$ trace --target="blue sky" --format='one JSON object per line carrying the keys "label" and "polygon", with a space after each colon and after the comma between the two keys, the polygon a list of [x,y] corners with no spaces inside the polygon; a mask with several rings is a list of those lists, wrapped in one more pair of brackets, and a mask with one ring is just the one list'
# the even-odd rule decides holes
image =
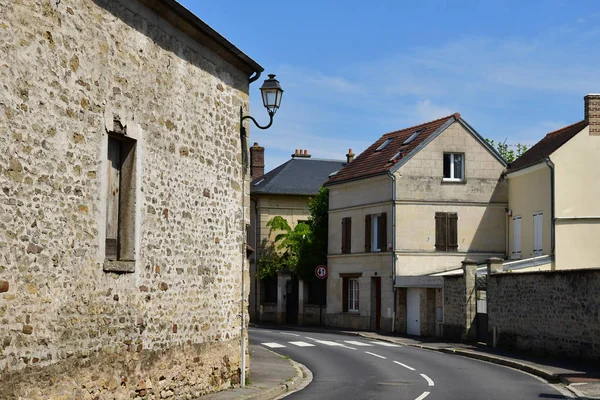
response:
{"label": "blue sky", "polygon": [[393,1],[315,0],[263,2],[179,0],[188,8],[265,68],[263,77],[251,85],[251,113],[260,123],[269,120],[259,96],[259,88],[267,73],[275,73],[285,91],[282,104],[272,127],[265,132],[251,127],[251,142],[258,142],[265,147],[265,161],[267,171],[288,160],[296,148],[307,149],[314,158],[344,159],[349,147],[358,154],[383,134],[458,112],[484,137],[507,142],[533,144],[548,132],[583,119],[583,95],[600,92],[600,4],[597,0],[461,1]]}

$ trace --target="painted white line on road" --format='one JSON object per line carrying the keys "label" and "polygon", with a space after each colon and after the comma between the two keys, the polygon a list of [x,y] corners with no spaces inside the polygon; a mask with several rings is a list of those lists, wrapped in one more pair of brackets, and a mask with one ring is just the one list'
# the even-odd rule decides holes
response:
{"label": "painted white line on road", "polygon": [[318,340],[314,339],[316,343],[332,346],[347,348],[350,349],[355,350],[357,349],[343,344],[331,341],[322,340]]}
{"label": "painted white line on road", "polygon": [[415,369],[407,365],[397,361],[393,361],[393,362],[406,368],[412,371],[416,370]]}
{"label": "painted white line on road", "polygon": [[371,343],[382,346],[389,347],[402,347],[399,345],[387,342],[373,341],[374,342],[369,342]]}
{"label": "painted white line on road", "polygon": [[282,334],[292,336],[299,337],[300,335],[292,333],[284,332],[279,332]]}
{"label": "painted white line on road", "polygon": [[387,359],[387,357],[382,356],[371,352],[365,351],[365,353],[382,359]]}
{"label": "painted white line on road", "polygon": [[284,348],[287,346],[278,343],[272,342],[268,342],[270,343],[263,343],[261,344],[270,348]]}
{"label": "painted white line on road", "polygon": [[367,343],[356,341],[343,341],[346,343],[358,346],[361,346],[372,347],[373,345]]}
{"label": "painted white line on road", "polygon": [[427,381],[429,386],[434,386],[434,382],[426,375],[421,373],[420,375]]}
{"label": "painted white line on road", "polygon": [[430,393],[431,392],[425,392],[419,396],[416,400],[422,400],[426,398]]}
{"label": "painted white line on road", "polygon": [[290,342],[287,343],[289,343],[299,347],[314,347],[315,345],[313,344],[301,341],[294,341]]}

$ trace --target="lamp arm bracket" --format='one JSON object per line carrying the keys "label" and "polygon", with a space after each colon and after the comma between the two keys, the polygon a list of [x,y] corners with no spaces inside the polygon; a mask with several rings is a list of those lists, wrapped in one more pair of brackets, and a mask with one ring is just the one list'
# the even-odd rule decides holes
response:
{"label": "lamp arm bracket", "polygon": [[258,124],[258,123],[253,117],[249,115],[241,117],[241,119],[242,123],[245,119],[249,119],[260,129],[267,129],[272,125],[274,113],[269,112],[270,121],[269,122],[266,126],[262,126]]}

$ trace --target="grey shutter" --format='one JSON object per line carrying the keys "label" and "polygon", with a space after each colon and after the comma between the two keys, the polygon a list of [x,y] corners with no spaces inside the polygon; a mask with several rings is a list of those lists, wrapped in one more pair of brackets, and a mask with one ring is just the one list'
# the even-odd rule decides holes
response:
{"label": "grey shutter", "polygon": [[444,212],[435,212],[435,243],[436,251],[446,251],[447,249],[446,243],[447,243],[446,237],[447,231],[447,217],[446,219],[447,214]]}
{"label": "grey shutter", "polygon": [[346,245],[347,239],[346,237],[347,233],[346,228],[347,218],[342,218],[342,231],[341,246],[341,250],[342,254],[347,253]]}
{"label": "grey shutter", "polygon": [[382,213],[379,218],[378,229],[378,242],[380,250],[383,252],[387,251],[387,218],[386,213]]}
{"label": "grey shutter", "polygon": [[365,252],[371,252],[371,220],[372,216],[370,215],[366,215],[365,220]]}

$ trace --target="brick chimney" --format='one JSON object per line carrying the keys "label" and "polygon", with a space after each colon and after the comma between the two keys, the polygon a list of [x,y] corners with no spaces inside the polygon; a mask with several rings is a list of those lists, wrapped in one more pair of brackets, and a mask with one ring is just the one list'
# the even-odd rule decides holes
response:
{"label": "brick chimney", "polygon": [[293,159],[294,158],[310,158],[311,156],[308,152],[308,150],[298,149],[296,149],[294,154],[291,155]]}
{"label": "brick chimney", "polygon": [[346,154],[347,160],[347,164],[351,163],[354,159],[355,155],[352,151],[350,148],[348,154]]}
{"label": "brick chimney", "polygon": [[256,141],[250,149],[251,161],[251,176],[252,180],[264,175],[264,147],[259,146]]}
{"label": "brick chimney", "polygon": [[600,94],[589,94],[584,97],[584,118],[589,127],[589,135],[594,136],[600,136]]}

